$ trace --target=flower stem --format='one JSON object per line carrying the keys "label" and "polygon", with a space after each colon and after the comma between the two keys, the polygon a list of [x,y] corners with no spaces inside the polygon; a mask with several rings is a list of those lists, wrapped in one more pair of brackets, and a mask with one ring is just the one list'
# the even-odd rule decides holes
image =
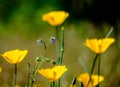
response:
{"label": "flower stem", "polygon": [[87,87],[88,87],[89,84],[91,79],[91,76],[94,70],[95,65],[97,58],[99,55],[100,54],[96,54],[96,55],[93,62],[92,68],[90,74],[90,79],[89,79]]}
{"label": "flower stem", "polygon": [[50,82],[50,87],[52,87],[52,82]]}
{"label": "flower stem", "polygon": [[55,82],[53,81],[54,82],[50,82],[50,87],[55,87]]}
{"label": "flower stem", "polygon": [[56,28],[56,33],[55,31],[56,35],[57,41],[58,42],[59,35],[58,26],[54,27]]}
{"label": "flower stem", "polygon": [[17,73],[17,64],[15,64],[15,69],[14,78],[14,82],[13,87],[17,86],[16,85]]}
{"label": "flower stem", "polygon": [[[63,56],[64,48],[64,28],[62,26],[61,31],[61,39],[59,52],[58,63],[58,65],[62,65]],[[60,87],[60,78],[58,81],[58,87]]]}
{"label": "flower stem", "polygon": [[[98,58],[99,59],[98,62],[98,84],[99,83],[99,79],[100,73],[100,54]],[[99,84],[97,86],[98,87],[99,87]]]}
{"label": "flower stem", "polygon": [[[28,62],[28,87],[32,87],[34,82],[34,79],[38,71],[42,65],[42,61],[37,61],[35,64],[34,70],[31,75],[30,70],[30,64]],[[47,46],[45,42],[41,40],[44,46],[44,50],[42,54],[41,59],[44,57],[45,52],[47,48]]]}
{"label": "flower stem", "polygon": [[59,58],[58,61],[59,59],[58,64],[61,65],[62,65],[63,54],[64,50],[64,28],[62,26],[61,31],[61,38],[60,49]]}
{"label": "flower stem", "polygon": [[53,87],[55,87],[55,82],[53,80]]}
{"label": "flower stem", "polygon": [[35,76],[37,73],[42,64],[41,61],[38,61],[36,64],[34,71],[30,77],[29,83],[29,87],[32,87],[33,85]]}
{"label": "flower stem", "polygon": [[74,87],[74,86],[76,83],[76,76],[74,75],[72,82],[72,87]]}
{"label": "flower stem", "polygon": [[107,39],[113,31],[113,27],[111,27],[111,28],[107,34],[106,37]]}
{"label": "flower stem", "polygon": [[96,54],[95,58],[94,59],[91,71],[90,76],[92,75],[95,65],[97,58],[100,54]]}
{"label": "flower stem", "polygon": [[57,43],[56,41],[57,45],[56,43],[57,47],[58,57],[57,62],[59,65],[59,60],[60,48],[59,43],[60,45],[59,39],[59,35],[58,26],[56,26],[56,33]]}
{"label": "flower stem", "polygon": [[30,63],[28,63],[28,82],[27,87],[30,87]]}
{"label": "flower stem", "polygon": [[[88,87],[89,84],[91,79],[91,76],[93,72],[97,58],[99,55],[98,66],[98,84],[99,82],[100,69],[100,54],[96,54],[95,59],[94,59],[91,71],[90,75],[90,79],[89,79],[87,87]],[[107,34],[106,37],[107,39],[109,37],[113,30],[113,27],[111,27],[111,28]],[[99,84],[96,86],[99,87]]]}

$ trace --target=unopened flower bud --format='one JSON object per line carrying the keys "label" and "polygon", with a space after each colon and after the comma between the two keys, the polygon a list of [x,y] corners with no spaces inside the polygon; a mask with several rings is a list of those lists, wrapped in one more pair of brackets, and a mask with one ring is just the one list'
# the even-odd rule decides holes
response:
{"label": "unopened flower bud", "polygon": [[39,57],[36,57],[36,60],[37,62],[43,60]]}
{"label": "unopened flower bud", "polygon": [[45,58],[46,61],[49,62],[50,62],[49,58]]}
{"label": "unopened flower bud", "polygon": [[56,37],[52,36],[50,39],[50,43],[56,43],[57,40]]}
{"label": "unopened flower bud", "polygon": [[56,61],[54,60],[53,60],[50,62],[54,65],[56,65]]}
{"label": "unopened flower bud", "polygon": [[39,39],[36,41],[37,45],[41,46],[42,45],[42,41],[43,40]]}

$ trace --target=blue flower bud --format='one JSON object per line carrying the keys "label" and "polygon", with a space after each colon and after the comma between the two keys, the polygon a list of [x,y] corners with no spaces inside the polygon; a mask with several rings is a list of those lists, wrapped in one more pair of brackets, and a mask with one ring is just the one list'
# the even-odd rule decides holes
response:
{"label": "blue flower bud", "polygon": [[42,41],[43,40],[39,39],[36,41],[37,45],[41,46],[42,45]]}
{"label": "blue flower bud", "polygon": [[50,43],[56,43],[57,40],[56,37],[52,36],[50,39]]}

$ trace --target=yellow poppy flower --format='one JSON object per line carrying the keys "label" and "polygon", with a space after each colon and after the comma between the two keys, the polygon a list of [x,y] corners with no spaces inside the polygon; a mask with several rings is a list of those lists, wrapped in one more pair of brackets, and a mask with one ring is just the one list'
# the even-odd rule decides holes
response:
{"label": "yellow poppy flower", "polygon": [[[91,81],[90,78],[90,77],[88,73],[84,73],[80,75],[79,75],[77,79],[78,81],[82,82],[83,86],[86,87],[94,87],[104,80],[104,77],[103,76],[93,75],[91,77]],[[98,80],[99,77],[99,82]],[[88,81],[90,80],[90,82]],[[88,83],[89,82],[89,85]]]}
{"label": "yellow poppy flower", "polygon": [[39,73],[49,80],[51,81],[55,81],[59,79],[67,70],[68,69],[64,66],[54,66],[54,67],[50,69],[51,68],[43,69],[39,70]]}
{"label": "yellow poppy flower", "polygon": [[16,64],[20,62],[21,62],[28,52],[27,50],[22,50],[24,51],[20,50],[16,49],[17,50],[13,50],[3,53],[5,54],[1,54],[1,55],[5,60],[11,64]]}
{"label": "yellow poppy flower", "polygon": [[106,51],[107,49],[115,40],[114,38],[106,38],[102,39],[98,39],[100,40],[94,39],[87,39],[85,43],[83,44],[86,46],[96,53],[102,53]]}
{"label": "yellow poppy flower", "polygon": [[57,26],[63,23],[65,20],[69,15],[70,14],[64,11],[53,11],[48,13],[47,13],[42,16],[42,19],[50,24],[50,25]]}

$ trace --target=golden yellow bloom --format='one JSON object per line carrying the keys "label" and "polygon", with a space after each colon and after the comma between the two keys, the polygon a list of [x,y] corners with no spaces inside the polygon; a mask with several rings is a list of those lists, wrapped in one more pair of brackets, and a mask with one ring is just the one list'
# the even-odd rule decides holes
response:
{"label": "golden yellow bloom", "polygon": [[96,53],[102,53],[106,51],[107,49],[115,40],[114,38],[106,38],[102,39],[98,39],[100,40],[94,39],[87,39],[85,43],[83,44],[86,46]]}
{"label": "golden yellow bloom", "polygon": [[[79,75],[77,79],[78,81],[82,82],[83,86],[84,87],[94,87],[104,80],[104,77],[103,76],[93,75],[91,77],[91,81],[90,78],[90,77],[88,73],[84,73],[80,75]],[[99,77],[99,82],[98,80]],[[90,80],[90,82],[88,81]],[[89,82],[89,85],[88,83]]]}
{"label": "golden yellow bloom", "polygon": [[69,15],[69,13],[67,13],[64,11],[53,11],[48,13],[47,13],[42,16],[42,19],[50,24],[54,26],[58,26],[58,25],[62,24]]}
{"label": "golden yellow bloom", "polygon": [[5,54],[1,54],[2,57],[8,62],[12,64],[16,64],[20,62],[21,62],[28,52],[28,50],[22,50],[24,51],[20,50],[16,49],[17,50],[13,50],[3,53]]}
{"label": "golden yellow bloom", "polygon": [[39,70],[39,73],[49,80],[51,81],[55,81],[59,79],[67,70],[68,69],[64,66],[54,66],[54,67],[50,69],[51,68],[43,69]]}

